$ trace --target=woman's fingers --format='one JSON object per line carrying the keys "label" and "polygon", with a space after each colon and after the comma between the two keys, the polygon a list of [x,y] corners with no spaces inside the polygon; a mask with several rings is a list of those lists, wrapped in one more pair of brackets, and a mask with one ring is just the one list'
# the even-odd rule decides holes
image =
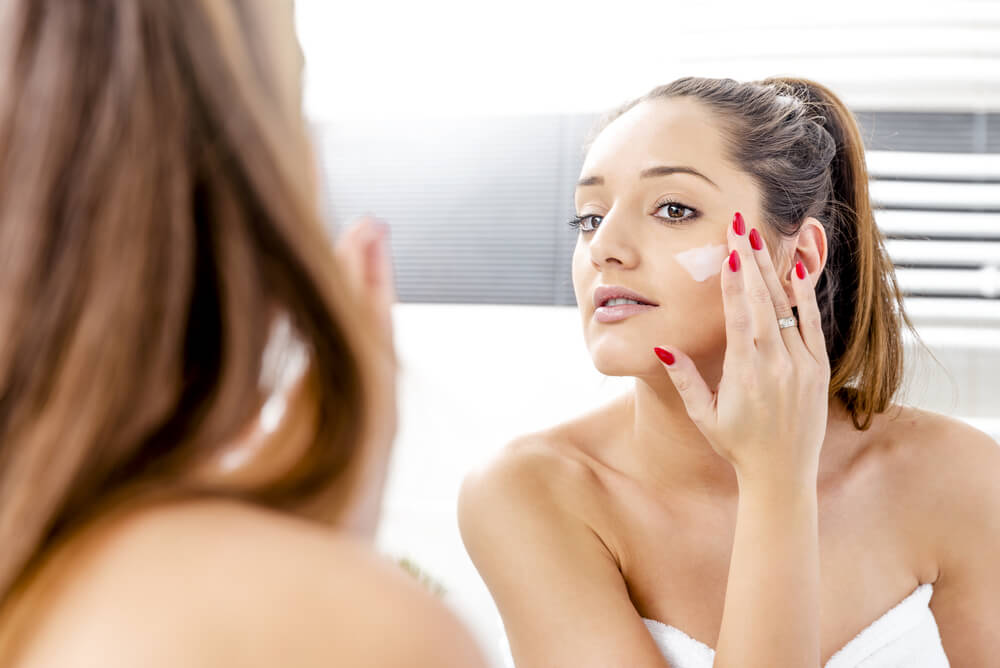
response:
{"label": "woman's fingers", "polygon": [[349,289],[355,291],[360,289],[364,278],[364,259],[361,250],[364,246],[366,237],[369,237],[372,223],[369,219],[362,219],[343,230],[336,241],[335,248],[339,266],[344,279],[349,282]]}
{"label": "woman's fingers", "polygon": [[364,217],[345,230],[337,241],[335,250],[343,273],[356,299],[374,310],[379,327],[385,331],[391,331],[391,307],[395,300],[394,279],[388,245],[388,228],[386,224],[371,217]]}
{"label": "woman's fingers", "polygon": [[704,380],[693,362],[687,355],[673,347],[658,347],[653,350],[668,373],[684,403],[688,414],[696,425],[713,425],[715,421],[715,396]]}
{"label": "woman's fingers", "polygon": [[384,235],[384,223],[370,217],[363,217],[348,227],[337,240],[335,248],[341,267],[348,279],[358,287],[375,287],[384,281],[384,268],[380,266],[377,257],[378,245]]}
{"label": "woman's fingers", "polygon": [[[723,264],[721,280],[727,342],[726,347],[726,359],[749,361],[755,352],[754,333],[754,318],[747,296],[743,277],[744,261],[738,248],[734,248],[730,239],[731,252]],[[729,236],[733,235],[732,229]]]}
{"label": "woman's fingers", "polygon": [[815,289],[810,275],[802,263],[798,262],[792,270],[792,282],[797,304],[800,334],[805,346],[814,359],[819,362],[829,373],[829,358],[826,348],[821,316],[816,298]]}
{"label": "woman's fingers", "polygon": [[740,212],[736,212],[731,226],[728,231],[728,241],[731,251],[737,251],[740,257],[741,269],[739,273],[745,289],[745,297],[753,320],[752,329],[753,336],[758,347],[777,347],[780,338],[777,328],[773,302],[768,287],[761,276],[750,242],[746,222]]}
{"label": "woman's fingers", "polygon": [[396,301],[394,275],[389,244],[389,227],[385,222],[376,222],[375,239],[365,248],[365,260],[369,297],[375,305],[384,326],[391,328],[391,307]]}
{"label": "woman's fingers", "polygon": [[777,331],[789,352],[794,355],[805,353],[806,348],[796,328],[778,328],[777,320],[793,316],[792,306],[786,292],[781,283],[776,271],[764,236],[756,229],[752,229],[748,235],[752,254],[762,282],[766,287],[766,293],[772,309],[772,323],[768,324],[771,332]]}

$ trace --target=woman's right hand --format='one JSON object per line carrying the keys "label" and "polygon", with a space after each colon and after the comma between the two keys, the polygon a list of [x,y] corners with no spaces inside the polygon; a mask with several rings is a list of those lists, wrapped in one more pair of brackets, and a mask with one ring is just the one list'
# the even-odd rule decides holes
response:
{"label": "woman's right hand", "polygon": [[779,329],[777,319],[792,316],[792,306],[777,274],[763,236],[753,229],[750,236],[741,215],[737,213],[727,235],[731,254],[723,266],[721,282],[726,322],[726,348],[722,376],[716,393],[710,389],[689,357],[674,347],[667,347],[675,361],[669,365],[658,352],[686,407],[688,414],[716,451],[734,466],[740,480],[789,481],[794,484],[816,481],[819,455],[826,431],[830,368],[813,281],[800,261],[791,271],[790,279],[800,315],[798,326]]}

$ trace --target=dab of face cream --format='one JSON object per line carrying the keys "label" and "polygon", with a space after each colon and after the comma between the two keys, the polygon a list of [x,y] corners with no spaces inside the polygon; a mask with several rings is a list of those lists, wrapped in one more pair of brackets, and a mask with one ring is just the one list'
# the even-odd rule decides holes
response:
{"label": "dab of face cream", "polygon": [[678,263],[685,268],[694,280],[701,282],[721,272],[723,262],[730,252],[726,244],[714,245],[709,244],[705,246],[691,249],[679,253],[674,256]]}

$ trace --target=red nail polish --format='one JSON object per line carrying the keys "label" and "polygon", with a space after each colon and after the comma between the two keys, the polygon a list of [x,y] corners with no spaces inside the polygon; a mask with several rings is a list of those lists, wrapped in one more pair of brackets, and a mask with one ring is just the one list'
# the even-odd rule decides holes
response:
{"label": "red nail polish", "polygon": [[733,228],[736,235],[742,236],[745,232],[745,224],[744,219],[740,212],[736,212],[734,216],[733,223]]}
{"label": "red nail polish", "polygon": [[750,233],[749,240],[751,245],[754,250],[761,250],[763,246],[762,243],[761,237],[757,229],[753,228]]}
{"label": "red nail polish", "polygon": [[799,279],[805,279],[806,274],[804,266],[801,261],[798,261],[795,267],[796,273]]}
{"label": "red nail polish", "polygon": [[730,252],[729,260],[729,264],[731,271],[735,272],[739,270],[740,266],[740,260],[738,252],[734,250]]}
{"label": "red nail polish", "polygon": [[654,347],[654,352],[662,362],[669,366],[674,364],[675,359],[673,354],[666,350],[662,348],[658,347]]}

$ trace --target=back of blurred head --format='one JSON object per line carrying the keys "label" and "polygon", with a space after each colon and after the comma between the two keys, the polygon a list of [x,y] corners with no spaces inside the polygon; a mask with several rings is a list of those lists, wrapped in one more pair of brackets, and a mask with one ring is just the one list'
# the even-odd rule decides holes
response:
{"label": "back of blurred head", "polygon": [[[134,494],[229,495],[289,509],[323,490],[350,462],[364,409],[367,345],[342,316],[347,305],[328,239],[317,216],[312,158],[299,105],[298,58],[288,3],[271,0],[7,0],[0,13],[0,546],[0,605],[9,604],[20,583],[54,544],[116,499]],[[275,313],[286,313],[311,358],[306,386],[318,407],[309,445],[290,467],[269,479],[238,487],[200,482],[185,474],[237,434],[261,406],[258,385],[263,351]]]}

